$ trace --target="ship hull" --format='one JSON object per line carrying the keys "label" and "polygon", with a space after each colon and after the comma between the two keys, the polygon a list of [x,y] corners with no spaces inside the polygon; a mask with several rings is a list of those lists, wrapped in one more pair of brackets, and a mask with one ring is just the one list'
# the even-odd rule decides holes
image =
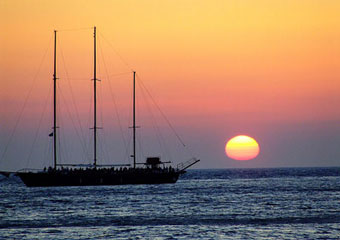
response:
{"label": "ship hull", "polygon": [[78,171],[67,172],[59,171],[53,172],[21,172],[17,173],[26,186],[31,187],[41,187],[64,186],[84,186],[107,185],[115,185],[138,184],[157,184],[176,183],[181,172],[176,171],[168,172],[161,172],[163,171],[155,172],[142,171],[130,172],[118,172],[88,171],[84,171],[76,172]]}

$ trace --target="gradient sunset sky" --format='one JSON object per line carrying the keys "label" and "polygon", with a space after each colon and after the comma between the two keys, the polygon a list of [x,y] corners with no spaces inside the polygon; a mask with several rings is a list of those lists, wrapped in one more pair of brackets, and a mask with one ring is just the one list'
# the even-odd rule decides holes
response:
{"label": "gradient sunset sky", "polygon": [[[136,71],[183,140],[188,146],[188,152],[202,160],[197,168],[340,166],[340,2],[335,0],[285,0],[231,1],[170,0],[156,1],[147,0],[105,1],[37,1],[1,0],[0,5],[0,82],[0,170],[17,170],[28,166],[28,161],[35,167],[53,163],[51,158],[44,157],[50,150],[46,142],[50,143],[48,136],[52,126],[50,101],[53,69],[53,29],[58,30],[58,66],[59,86],[61,90],[60,105],[69,104],[69,109],[60,106],[60,113],[72,115],[75,122],[79,116],[83,131],[71,131],[72,120],[60,120],[60,129],[67,130],[63,137],[76,140],[79,134],[91,136],[89,116],[92,90],[93,26],[98,28],[98,76],[102,81],[103,96],[100,103],[103,112],[111,112],[111,116],[103,114],[103,119],[114,116],[111,94],[104,92],[111,87],[121,111],[123,133],[128,132],[132,70]],[[224,152],[227,140],[239,134],[249,135],[258,141],[261,151],[256,159],[242,162],[229,159]],[[120,133],[116,120],[103,122],[110,156],[123,155],[119,141]],[[69,158],[76,159],[92,152],[91,141],[78,148],[87,149],[83,154],[71,153]],[[173,160],[176,164],[182,161],[174,149]],[[145,134],[148,135],[147,124],[140,123]],[[151,148],[151,154],[156,154],[157,147]],[[74,143],[66,143],[65,149]]]}

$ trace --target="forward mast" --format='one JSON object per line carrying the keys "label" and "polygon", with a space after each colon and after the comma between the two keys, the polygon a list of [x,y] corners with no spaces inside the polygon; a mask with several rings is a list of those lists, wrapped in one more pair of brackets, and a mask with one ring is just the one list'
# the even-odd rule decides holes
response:
{"label": "forward mast", "polygon": [[58,31],[54,30],[54,70],[53,77],[54,85],[53,104],[53,109],[54,114],[53,119],[54,117],[53,132],[53,143],[54,161],[54,169],[58,168],[57,167],[57,117],[56,98],[56,82],[57,78],[56,67],[57,67],[56,62],[56,42],[57,32]]}
{"label": "forward mast", "polygon": [[96,83],[98,79],[97,80],[96,73],[96,28],[94,25],[94,75],[92,81],[93,79],[94,85],[94,123],[93,129],[94,131],[94,136],[93,134],[94,140],[94,152],[93,150],[94,156],[94,166],[96,169],[97,163],[97,113],[96,104],[97,100],[96,91]]}

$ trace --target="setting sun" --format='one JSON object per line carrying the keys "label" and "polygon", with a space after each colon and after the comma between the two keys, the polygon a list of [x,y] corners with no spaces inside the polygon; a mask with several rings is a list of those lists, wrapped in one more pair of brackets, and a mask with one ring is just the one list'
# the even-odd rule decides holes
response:
{"label": "setting sun", "polygon": [[238,160],[250,160],[258,156],[260,149],[259,150],[259,145],[256,141],[256,140],[248,136],[244,135],[240,135],[232,138],[227,142],[225,149],[227,156],[233,159]]}

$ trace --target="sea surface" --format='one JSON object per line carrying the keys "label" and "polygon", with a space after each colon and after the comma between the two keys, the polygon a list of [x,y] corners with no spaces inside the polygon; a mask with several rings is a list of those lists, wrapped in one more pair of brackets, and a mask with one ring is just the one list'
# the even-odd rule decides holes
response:
{"label": "sea surface", "polygon": [[72,187],[28,188],[16,177],[6,179],[0,176],[0,239],[151,239],[340,239],[340,168],[277,168],[275,169],[235,169],[213,170],[190,170],[178,180],[177,184]]}

